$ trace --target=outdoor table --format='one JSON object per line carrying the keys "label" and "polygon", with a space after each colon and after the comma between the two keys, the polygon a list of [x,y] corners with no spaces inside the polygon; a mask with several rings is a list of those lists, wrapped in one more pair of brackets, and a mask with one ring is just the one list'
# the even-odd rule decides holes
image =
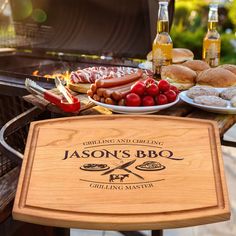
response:
{"label": "outdoor table", "polygon": [[[227,141],[223,139],[224,135],[227,131],[229,129],[235,124],[236,120],[236,114],[220,114],[207,112],[191,106],[187,104],[180,100],[179,103],[172,107],[158,112],[153,114],[158,115],[162,115],[182,117],[196,118],[217,121],[218,125],[222,144],[228,146],[232,146],[236,147],[236,142]],[[52,112],[56,116],[65,116],[78,115],[76,114],[71,114],[63,112],[59,108],[45,100],[33,95],[28,95],[24,97],[25,101],[26,101],[43,110],[47,109]],[[78,97],[82,102],[82,111],[78,114],[83,115],[99,115],[97,114],[105,115],[109,115],[114,114],[109,110],[102,107],[92,105],[89,101],[86,95],[74,93],[74,95]],[[59,92],[54,88],[53,92],[57,94]]]}
{"label": "outdoor table", "polygon": [[[9,153],[14,160],[18,160],[20,163],[20,158],[23,158],[23,155],[10,147],[4,140],[10,133],[14,132],[15,129],[28,123],[31,121],[32,117],[41,113],[45,110],[48,110],[54,114],[53,117],[75,116],[79,114],[70,114],[62,112],[58,108],[51,104],[46,101],[32,95],[28,95],[23,98],[35,106],[23,114],[8,122],[2,129],[0,135],[1,143],[6,152]],[[199,110],[192,107],[180,101],[177,105],[168,109],[159,112],[154,115],[163,115],[173,117],[181,117],[198,118],[206,120],[213,120],[217,122],[219,129],[219,133],[221,138],[221,142],[224,143],[223,138],[224,133],[235,123],[236,119],[236,115],[226,115],[210,113]],[[96,115],[112,115],[112,112],[106,109],[101,107],[95,106],[93,104],[89,103],[85,95],[77,95],[82,101],[82,109],[79,115],[81,116]],[[159,230],[155,230],[151,233],[154,235],[161,235],[163,231]],[[127,232],[123,231],[124,235],[128,235]],[[226,144],[232,145],[232,143],[228,143]],[[56,93],[58,92],[55,90],[53,91]],[[120,115],[115,114],[116,117]]]}

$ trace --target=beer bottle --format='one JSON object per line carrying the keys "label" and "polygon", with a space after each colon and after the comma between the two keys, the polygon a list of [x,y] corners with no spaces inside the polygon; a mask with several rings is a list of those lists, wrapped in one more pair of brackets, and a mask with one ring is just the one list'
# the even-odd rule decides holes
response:
{"label": "beer bottle", "polygon": [[203,41],[203,54],[202,56],[204,61],[206,61],[211,67],[215,67],[219,65],[220,58],[221,42],[220,35],[217,31],[218,15],[218,5],[216,4],[210,4],[209,10],[208,21],[208,30],[206,35]]}
{"label": "beer bottle", "polygon": [[157,25],[157,34],[153,42],[152,48],[153,68],[153,72],[155,76],[159,76],[161,71],[161,67],[165,65],[168,65],[172,63],[172,51],[173,45],[172,40],[169,34],[169,25],[168,6],[168,2],[160,1],[159,4],[158,18]]}

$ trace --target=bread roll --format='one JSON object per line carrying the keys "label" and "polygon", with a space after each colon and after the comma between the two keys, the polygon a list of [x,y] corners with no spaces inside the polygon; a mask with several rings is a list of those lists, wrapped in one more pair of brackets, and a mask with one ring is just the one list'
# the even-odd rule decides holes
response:
{"label": "bread roll", "polygon": [[161,73],[161,78],[166,80],[176,87],[180,90],[185,90],[195,85],[195,80],[197,75],[196,72],[184,66],[180,65],[170,65],[162,68]]}
{"label": "bread roll", "polygon": [[230,71],[223,68],[218,67],[216,68],[211,68],[203,71],[198,74],[197,79],[197,84],[202,85],[206,85],[216,87],[225,87],[236,86],[236,75],[231,72]]}
{"label": "bread roll", "polygon": [[[172,59],[172,63],[181,63],[187,60],[193,60],[194,56],[194,54],[190,50],[183,48],[175,48],[173,49],[172,50],[172,54],[173,58]],[[152,61],[152,51],[148,53],[147,58],[148,61]]]}
{"label": "bread roll", "polygon": [[198,73],[202,71],[210,68],[210,66],[205,62],[201,60],[191,60],[187,61],[181,64],[182,65],[187,67],[197,72]]}
{"label": "bread roll", "polygon": [[193,52],[188,49],[182,48],[175,48],[173,49],[172,50],[172,54],[173,58],[172,59],[172,63],[176,63],[174,64],[185,62],[183,61],[193,60],[194,56]]}
{"label": "bread roll", "polygon": [[220,65],[219,68],[227,69],[228,70],[236,75],[236,65],[228,64],[223,64],[225,65]]}

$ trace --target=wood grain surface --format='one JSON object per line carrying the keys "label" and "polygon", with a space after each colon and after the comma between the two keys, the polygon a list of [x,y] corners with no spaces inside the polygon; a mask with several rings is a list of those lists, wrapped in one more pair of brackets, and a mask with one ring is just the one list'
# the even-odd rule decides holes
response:
{"label": "wood grain surface", "polygon": [[122,230],[156,229],[181,227],[221,221],[229,219],[230,213],[222,161],[218,128],[215,122],[186,118],[181,118],[165,116],[132,116],[126,115],[100,116],[86,116],[47,120],[31,123],[19,182],[13,212],[15,219],[33,223],[64,227],[75,227],[91,229]]}
{"label": "wood grain surface", "polygon": [[[167,109],[159,111],[154,115],[164,115],[182,117],[186,117],[204,119],[212,120],[217,122],[219,129],[221,138],[224,134],[236,121],[236,115],[225,115],[207,112],[193,107],[183,102],[184,101],[179,101],[176,105]],[[86,115],[108,115],[113,114],[112,111],[102,107],[93,105],[89,102],[88,97],[84,94],[80,94],[72,92],[74,96],[78,97],[81,101],[81,106],[82,110],[78,113],[66,113],[61,110],[53,104],[46,101],[41,97],[32,95],[28,95],[24,97],[24,100],[38,107],[43,110],[47,109],[48,110],[54,113],[61,114],[59,115],[65,116]],[[60,94],[56,89],[52,90],[55,94]]]}
{"label": "wood grain surface", "polygon": [[10,215],[12,210],[13,200],[15,196],[18,180],[19,175],[20,171],[20,167],[18,165],[0,178],[0,223],[4,221]]}

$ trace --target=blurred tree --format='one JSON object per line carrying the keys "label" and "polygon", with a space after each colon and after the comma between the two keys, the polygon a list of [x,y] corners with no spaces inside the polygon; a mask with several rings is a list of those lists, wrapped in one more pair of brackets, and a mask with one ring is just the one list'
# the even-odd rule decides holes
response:
{"label": "blurred tree", "polygon": [[236,30],[236,0],[234,0],[231,4],[227,4],[228,8],[229,8],[229,12],[228,16],[229,18],[232,22],[234,26],[234,30]]}
{"label": "blurred tree", "polygon": [[[209,10],[208,3],[209,5],[210,0],[201,1],[197,0],[176,0],[174,24],[171,30],[171,36],[174,43],[174,47],[181,47],[188,48],[194,52],[195,58],[201,59],[202,55],[202,42],[207,29],[208,10]],[[233,33],[236,27],[236,0],[232,1],[229,0],[219,6],[219,24],[218,29],[220,32],[222,40],[221,62],[226,63],[236,63],[236,49],[231,42],[236,41],[236,34]]]}

